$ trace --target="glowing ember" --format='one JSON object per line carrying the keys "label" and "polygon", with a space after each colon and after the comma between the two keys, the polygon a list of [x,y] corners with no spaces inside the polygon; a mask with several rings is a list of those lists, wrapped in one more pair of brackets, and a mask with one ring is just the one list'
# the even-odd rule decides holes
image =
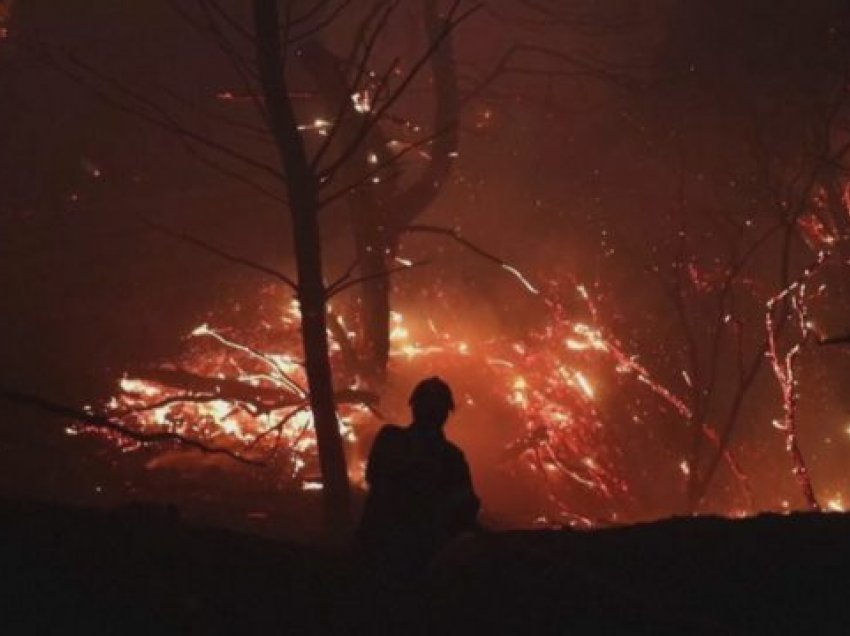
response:
{"label": "glowing ember", "polygon": [[525,288],[530,292],[534,294],[539,294],[539,292],[518,269],[510,265],[506,264],[501,264],[502,268],[509,272],[518,279]]}
{"label": "glowing ember", "polygon": [[352,93],[351,98],[352,104],[356,112],[363,114],[368,113],[372,110],[372,96],[371,92],[367,90],[365,90]]}
{"label": "glowing ember", "polygon": [[311,123],[298,125],[298,130],[303,131],[311,131],[323,136],[327,135],[329,130],[333,125],[333,123],[327,120],[320,118],[316,118]]}
{"label": "glowing ember", "polygon": [[[804,271],[801,277],[768,301],[765,320],[768,339],[768,347],[767,354],[781,390],[784,417],[781,423],[774,421],[774,427],[784,432],[786,440],[786,448],[792,459],[792,471],[802,490],[809,508],[813,510],[820,510],[822,506],[818,502],[805,460],[799,444],[796,420],[799,395],[797,389],[796,364],[803,347],[812,334],[811,325],[806,312],[807,284],[827,260],[830,252],[822,251],[818,255],[815,263]],[[800,340],[792,345],[784,354],[780,352],[778,332],[774,316],[776,306],[781,305],[787,301],[791,304],[792,318],[796,320],[800,335]]]}

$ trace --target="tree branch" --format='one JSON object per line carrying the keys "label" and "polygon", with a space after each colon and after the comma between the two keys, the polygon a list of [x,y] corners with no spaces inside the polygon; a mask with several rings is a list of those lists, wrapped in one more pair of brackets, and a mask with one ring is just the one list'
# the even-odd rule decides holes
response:
{"label": "tree branch", "polygon": [[323,175],[334,174],[339,167],[357,153],[361,145],[369,135],[370,131],[380,122],[386,112],[398,101],[431,58],[443,43],[454,31],[459,25],[484,6],[478,3],[457,15],[461,1],[456,0],[449,12],[442,28],[433,38],[429,45],[423,53],[413,64],[398,86],[378,108],[364,117],[364,122],[355,138],[323,172]]}
{"label": "tree branch", "polygon": [[339,282],[329,287],[328,292],[328,297],[330,298],[356,285],[366,281],[389,277],[393,274],[400,272],[406,271],[429,264],[429,261],[420,261],[409,264],[387,269],[378,273],[352,279],[340,284]]}
{"label": "tree branch", "polygon": [[539,294],[539,290],[515,267],[492,253],[485,250],[467,239],[463,238],[458,230],[429,225],[416,224],[406,226],[399,231],[402,233],[425,233],[445,236],[451,239],[485,259],[496,264],[513,275],[527,290],[536,295]]}
{"label": "tree branch", "polygon": [[156,223],[150,219],[141,219],[145,225],[154,230],[177,240],[196,247],[221,258],[267,275],[288,286],[297,293],[298,287],[293,279],[281,272],[272,268],[233,254],[212,245],[203,240],[183,232],[178,231]]}
{"label": "tree branch", "polygon": [[0,399],[22,406],[33,407],[59,417],[72,420],[90,426],[115,433],[143,444],[170,442],[176,442],[184,446],[210,454],[222,454],[241,463],[256,466],[267,466],[264,462],[251,459],[225,448],[209,446],[196,440],[171,431],[161,431],[154,433],[146,433],[134,430],[106,416],[87,412],[55,402],[37,395],[27,393],[4,387],[0,387]]}

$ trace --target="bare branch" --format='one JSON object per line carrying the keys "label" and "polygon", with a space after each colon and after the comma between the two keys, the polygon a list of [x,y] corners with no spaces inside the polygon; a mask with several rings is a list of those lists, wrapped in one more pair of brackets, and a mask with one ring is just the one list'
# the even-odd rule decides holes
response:
{"label": "bare branch", "polygon": [[[188,139],[216,152],[273,176],[279,180],[285,180],[283,173],[268,164],[236,150],[209,137],[196,132],[184,126],[162,107],[146,96],[130,88],[122,82],[105,75],[69,52],[64,52],[63,57],[70,65],[62,63],[56,54],[45,45],[38,45],[36,51],[47,65],[69,77],[92,92],[97,97],[117,110],[130,114],[150,124]],[[129,100],[129,104],[115,96],[120,95]],[[110,93],[98,84],[109,87]]]}
{"label": "bare branch", "polygon": [[282,282],[297,292],[298,286],[292,278],[272,268],[230,253],[189,234],[172,229],[148,219],[141,220],[150,228],[173,238],[201,249],[224,259],[275,278],[278,282]]}
{"label": "bare branch", "polygon": [[[333,23],[352,2],[352,0],[342,0],[330,13],[322,18],[309,28],[304,31],[286,39],[286,44],[293,44],[311,37],[324,29]],[[297,18],[292,21],[293,26],[308,19],[309,18]],[[319,5],[327,4],[322,1]]]}
{"label": "bare branch", "polygon": [[534,294],[539,294],[538,289],[530,283],[526,277],[514,266],[500,258],[492,253],[485,250],[462,236],[458,230],[429,225],[416,224],[414,225],[409,225],[401,229],[401,233],[423,233],[440,235],[448,237],[485,259],[496,264],[513,275],[529,291]]}
{"label": "bare branch", "polygon": [[255,41],[254,35],[250,31],[250,30],[240,23],[223,8],[218,0],[197,0],[206,10],[220,17],[233,31],[243,37],[248,42],[253,45]]}
{"label": "bare branch", "polygon": [[429,264],[429,261],[420,261],[409,264],[387,269],[378,273],[349,280],[347,282],[333,286],[328,289],[328,297],[330,298],[344,291],[349,288],[366,281],[384,278],[396,273],[406,271]]}
{"label": "bare branch", "polygon": [[447,130],[440,130],[408,145],[400,151],[388,157],[366,172],[358,179],[322,198],[319,204],[319,208],[325,208],[338,199],[355,190],[396,164],[404,157],[413,151],[426,146],[442,135],[446,134]]}
{"label": "bare branch", "polygon": [[132,429],[111,418],[63,405],[40,396],[0,386],[0,399],[23,406],[33,407],[62,418],[68,419],[103,430],[110,431],[143,444],[170,442],[176,442],[186,447],[191,448],[210,454],[221,454],[241,463],[257,466],[266,466],[264,462],[251,459],[225,448],[210,446],[196,440],[171,431],[159,431],[155,433],[147,433]]}
{"label": "bare branch", "polygon": [[329,290],[341,284],[350,279],[356,269],[360,264],[362,259],[359,257],[355,257],[340,277],[329,286]]}
{"label": "bare branch", "polygon": [[216,14],[230,24],[232,29],[246,37],[251,44],[255,44],[255,38],[231,18],[218,4],[215,0],[197,0],[207,19],[207,27],[217,43],[219,48],[228,59],[242,82],[243,89],[249,96],[261,120],[268,124],[268,113],[264,104],[254,87],[253,80],[256,76],[256,72],[238,51],[216,21]]}
{"label": "bare branch", "polygon": [[[358,36],[354,44],[365,42],[363,52],[354,77],[350,84],[343,86],[345,94],[337,95],[338,105],[336,115],[332,121],[334,124],[322,144],[316,152],[311,162],[311,167],[314,171],[318,170],[319,164],[331,146],[341,128],[340,124],[345,116],[352,110],[351,91],[359,86],[367,71],[372,52],[379,36],[383,31],[387,22],[399,3],[393,2],[380,16],[376,25],[372,31],[371,35],[366,36],[365,31],[375,16],[379,14],[381,3],[377,3],[372,11],[367,15],[358,31],[363,30],[363,40]],[[309,68],[312,57],[318,55],[327,55],[325,51],[317,46],[308,44],[304,48],[309,48],[310,52],[305,59]],[[318,68],[310,68],[315,77],[319,77]],[[329,63],[333,64],[337,60],[333,60]],[[352,56],[356,53],[352,52]],[[324,63],[328,63],[327,59]]]}
{"label": "bare branch", "polygon": [[356,374],[360,367],[360,359],[348,333],[339,316],[329,310],[327,314],[328,322],[328,328],[332,336],[339,345],[342,359],[347,369],[351,375]]}
{"label": "bare branch", "polygon": [[385,113],[398,101],[425,66],[434,53],[453,32],[467,19],[484,6],[478,3],[466,10],[455,16],[459,9],[460,1],[456,0],[450,11],[442,29],[435,35],[429,45],[423,53],[414,63],[409,71],[396,88],[378,108],[364,116],[364,122],[355,138],[351,142],[329,166],[323,170],[322,175],[333,175],[338,168],[356,154],[371,131],[382,119]]}
{"label": "bare branch", "polygon": [[179,137],[186,151],[203,164],[219,173],[247,186],[267,198],[283,204],[288,205],[288,202],[286,198],[277,194],[244,174],[234,169],[229,168],[217,161],[200,153],[196,147],[188,140],[183,137]]}
{"label": "bare branch", "polygon": [[850,334],[844,335],[831,337],[822,339],[818,341],[818,344],[823,346],[838,345],[850,344]]}

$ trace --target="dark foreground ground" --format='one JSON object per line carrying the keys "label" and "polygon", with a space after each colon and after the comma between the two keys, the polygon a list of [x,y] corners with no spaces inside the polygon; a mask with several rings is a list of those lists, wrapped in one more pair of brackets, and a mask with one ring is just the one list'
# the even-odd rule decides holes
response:
{"label": "dark foreground ground", "polygon": [[354,556],[185,524],[167,509],[140,507],[109,512],[2,501],[0,509],[0,633],[78,634],[343,633],[461,633],[716,634],[763,633],[850,634],[850,518],[840,515],[767,516],[740,521],[709,518],[673,520],[642,526],[591,532],[543,531],[496,534],[473,539],[446,556],[425,580],[379,585]]}

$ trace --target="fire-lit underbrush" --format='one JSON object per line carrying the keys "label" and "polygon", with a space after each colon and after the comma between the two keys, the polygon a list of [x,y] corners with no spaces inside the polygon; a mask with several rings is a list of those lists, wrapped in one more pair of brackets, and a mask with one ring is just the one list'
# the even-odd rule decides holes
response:
{"label": "fire-lit underbrush", "polygon": [[[688,418],[688,407],[658,381],[601,326],[595,305],[585,286],[570,285],[567,299],[549,298],[545,323],[522,339],[460,337],[441,327],[440,317],[392,313],[391,375],[410,375],[430,371],[476,377],[477,382],[461,387],[461,409],[492,408],[508,414],[514,434],[505,445],[499,470],[519,473],[543,486],[551,506],[545,513],[550,520],[588,523],[613,517],[633,497],[622,459],[628,442],[609,420],[604,401],[620,399],[625,386],[644,395],[631,406],[646,410],[651,403]],[[164,431],[201,442],[209,448],[224,448],[246,460],[276,465],[280,481],[305,489],[320,488],[316,443],[307,401],[306,380],[300,359],[298,305],[267,289],[255,327],[243,330],[203,323],[190,333],[181,359],[128,374],[119,380],[119,390],[106,406],[106,413],[130,429],[150,434]],[[338,412],[350,453],[350,474],[359,483],[367,450],[358,441],[364,431],[373,432],[383,419],[380,405],[358,376],[338,372]],[[107,433],[125,451],[158,446]],[[339,344],[331,338],[335,368],[345,368]],[[634,411],[631,426],[648,426],[647,416]],[[199,456],[196,449],[185,452],[187,462]],[[577,310],[566,311],[564,300]]]}
{"label": "fire-lit underbrush", "polygon": [[[330,331],[340,422],[348,450],[350,478],[361,485],[370,438],[385,419],[384,403],[402,404],[411,380],[433,372],[453,379],[465,422],[497,417],[507,419],[507,435],[479,435],[478,444],[499,443],[498,460],[485,467],[524,484],[536,499],[526,520],[587,526],[637,519],[647,516],[646,493],[654,489],[673,493],[664,505],[685,494],[694,481],[696,457],[687,453],[695,434],[726,468],[734,491],[719,510],[738,515],[757,511],[740,445],[725,443],[717,428],[694,412],[692,380],[686,371],[660,376],[657,359],[648,362],[621,341],[611,325],[608,299],[600,288],[562,281],[537,297],[544,314],[520,338],[486,335],[436,307],[430,316],[417,309],[392,313],[390,380],[377,396],[345,356],[357,343],[356,320],[343,309],[334,318],[337,329]],[[248,327],[235,327],[225,318],[198,326],[187,336],[182,356],[163,364],[126,373],[104,411],[128,429],[152,436],[162,432],[200,443],[206,450],[227,450],[223,463],[237,466],[239,460],[272,468],[278,485],[306,490],[322,489],[316,446],[300,350],[300,316],[297,303],[271,287],[262,292]],[[815,264],[787,289],[767,298],[765,306],[767,348],[764,353],[779,383],[785,416],[773,423],[786,438],[791,470],[811,506],[817,502],[797,439],[795,363],[802,346],[811,340],[812,324],[805,310],[811,284],[830,257],[822,251]],[[109,436],[122,450],[177,454],[186,467],[200,462],[198,447],[182,449],[181,445],[148,443],[97,428],[88,430]],[[777,308],[788,298],[791,320],[776,324]],[[802,340],[781,333],[781,326],[798,324]],[[783,342],[792,349],[782,354]]]}

